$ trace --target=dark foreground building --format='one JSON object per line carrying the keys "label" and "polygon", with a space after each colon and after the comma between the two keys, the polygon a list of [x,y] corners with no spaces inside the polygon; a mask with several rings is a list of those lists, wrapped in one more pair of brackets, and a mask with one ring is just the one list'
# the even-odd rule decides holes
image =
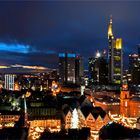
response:
{"label": "dark foreground building", "polygon": [[109,139],[140,139],[140,131],[137,129],[133,129],[127,128],[119,124],[115,123],[110,123],[108,124],[101,129],[99,134],[100,140]]}

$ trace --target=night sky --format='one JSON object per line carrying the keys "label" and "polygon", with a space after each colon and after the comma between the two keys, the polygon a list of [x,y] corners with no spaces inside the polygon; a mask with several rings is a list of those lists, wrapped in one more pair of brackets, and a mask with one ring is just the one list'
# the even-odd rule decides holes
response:
{"label": "night sky", "polygon": [[86,0],[79,0],[70,2],[69,0],[60,1],[56,0],[52,1],[45,1],[39,2],[27,1],[17,2],[19,1],[11,2],[9,1],[5,2],[0,1],[0,65],[18,64],[31,65],[38,65],[50,67],[57,68],[58,58],[58,53],[63,52],[72,52],[80,54],[84,57],[85,61],[85,68],[87,68],[87,58],[94,55],[96,50],[108,49],[107,31],[108,29],[109,16],[112,15],[113,17],[113,32],[115,37],[121,37],[123,40],[123,47],[125,62],[125,68],[128,63],[128,54],[131,53],[137,52],[137,46],[140,42],[140,1],[122,1],[124,2],[118,1],[114,2],[108,1],[103,0],[98,2],[93,0],[88,1]]}

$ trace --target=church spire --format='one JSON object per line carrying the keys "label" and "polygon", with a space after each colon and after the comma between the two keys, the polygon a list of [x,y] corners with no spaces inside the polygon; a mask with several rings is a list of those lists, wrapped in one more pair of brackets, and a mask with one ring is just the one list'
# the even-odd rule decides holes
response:
{"label": "church spire", "polygon": [[26,95],[24,93],[24,127],[28,127],[27,121],[28,121],[27,106],[26,101]]}
{"label": "church spire", "polygon": [[110,15],[110,21],[108,27],[108,40],[111,36],[112,40],[114,38],[112,28],[112,15]]}

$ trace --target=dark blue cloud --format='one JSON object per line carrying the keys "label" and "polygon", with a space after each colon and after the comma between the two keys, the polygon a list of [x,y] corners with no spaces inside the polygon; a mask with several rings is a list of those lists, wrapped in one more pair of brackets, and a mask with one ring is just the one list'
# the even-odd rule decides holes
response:
{"label": "dark blue cloud", "polygon": [[[58,61],[57,56],[59,52],[73,52],[80,53],[85,59],[87,64],[87,58],[93,55],[97,49],[101,50],[106,48],[108,48],[107,39],[107,27],[110,14],[114,15],[113,16],[113,32],[116,37],[123,37],[123,45],[125,57],[128,61],[128,54],[133,52],[137,52],[137,45],[140,41],[140,15],[139,17],[140,9],[140,1],[98,1],[79,1],[75,2],[65,1],[34,1],[24,1],[20,2],[16,1],[0,1],[0,42],[11,45],[17,43],[17,45],[29,46],[28,51],[28,55],[25,55],[20,49],[16,50],[14,47],[7,51],[1,48],[1,53],[5,53],[5,56],[12,57],[11,59],[1,57],[0,62],[11,63],[16,63],[18,59],[18,63],[33,64],[38,64],[47,66],[56,65]],[[50,55],[56,56],[51,58]],[[43,54],[41,57],[41,53]]]}

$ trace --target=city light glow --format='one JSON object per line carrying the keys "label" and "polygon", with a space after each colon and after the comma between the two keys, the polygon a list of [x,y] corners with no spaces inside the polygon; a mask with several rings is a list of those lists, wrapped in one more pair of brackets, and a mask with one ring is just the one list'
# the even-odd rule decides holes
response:
{"label": "city light glow", "polygon": [[124,126],[132,129],[135,128],[136,128],[136,124],[137,118],[127,117],[125,117],[121,115],[115,114],[111,114],[109,111],[109,115],[111,119],[111,120]]}
{"label": "city light glow", "polygon": [[96,53],[96,58],[102,57],[101,56],[101,54],[98,50]]}

